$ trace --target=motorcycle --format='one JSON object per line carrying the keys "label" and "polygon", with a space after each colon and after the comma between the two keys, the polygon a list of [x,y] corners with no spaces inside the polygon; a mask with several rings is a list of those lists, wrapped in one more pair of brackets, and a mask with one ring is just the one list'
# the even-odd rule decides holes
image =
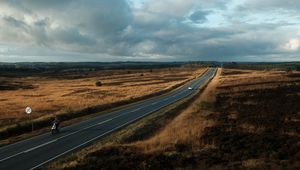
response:
{"label": "motorcycle", "polygon": [[51,130],[51,133],[54,134],[59,133],[59,128],[56,123],[53,123]]}

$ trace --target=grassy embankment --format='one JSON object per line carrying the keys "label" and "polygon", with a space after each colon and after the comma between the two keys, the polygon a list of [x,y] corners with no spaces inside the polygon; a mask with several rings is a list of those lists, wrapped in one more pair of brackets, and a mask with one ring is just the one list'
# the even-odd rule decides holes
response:
{"label": "grassy embankment", "polygon": [[139,133],[117,132],[124,137],[111,141],[117,136],[112,136],[108,142],[101,142],[50,166],[55,169],[87,169],[91,168],[112,169],[186,169],[300,169],[300,163],[300,86],[300,72],[266,71],[254,71],[226,69],[219,73],[200,97],[188,107],[171,119],[166,119],[161,127],[152,129],[151,135],[144,138],[136,138],[128,141],[128,136],[135,136]]}

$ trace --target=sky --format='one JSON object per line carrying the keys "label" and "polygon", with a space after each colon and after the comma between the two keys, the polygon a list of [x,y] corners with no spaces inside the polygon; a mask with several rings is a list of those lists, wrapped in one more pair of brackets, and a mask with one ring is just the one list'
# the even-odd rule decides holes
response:
{"label": "sky", "polygon": [[300,0],[294,0],[204,0],[79,0],[0,0],[0,62],[26,62],[97,61],[101,62],[112,61],[271,61],[300,61]]}

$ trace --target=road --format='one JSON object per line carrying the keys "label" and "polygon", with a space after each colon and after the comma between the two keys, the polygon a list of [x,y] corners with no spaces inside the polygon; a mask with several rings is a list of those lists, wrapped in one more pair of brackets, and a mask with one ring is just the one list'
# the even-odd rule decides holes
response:
{"label": "road", "polygon": [[[210,68],[206,73],[181,87],[171,93],[159,97],[155,97],[129,106],[127,108],[100,115],[100,116],[69,126],[62,128],[60,133],[55,135],[51,135],[50,132],[0,148],[0,170],[17,170],[40,169],[50,162],[87,146],[100,139],[104,136],[110,133],[126,126],[160,109],[186,97],[195,92],[197,88],[204,84],[208,79],[212,77],[216,71],[216,68]],[[192,86],[192,90],[187,88]],[[49,132],[50,130],[50,124],[49,126]]]}

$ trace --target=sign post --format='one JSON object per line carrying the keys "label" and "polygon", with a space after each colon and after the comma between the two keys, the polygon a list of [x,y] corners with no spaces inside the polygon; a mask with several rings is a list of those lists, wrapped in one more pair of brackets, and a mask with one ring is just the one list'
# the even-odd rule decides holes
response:
{"label": "sign post", "polygon": [[31,118],[31,115],[32,111],[31,107],[27,106],[25,109],[25,112],[28,116],[29,114],[30,122],[31,120],[32,132],[34,130],[33,121]]}

